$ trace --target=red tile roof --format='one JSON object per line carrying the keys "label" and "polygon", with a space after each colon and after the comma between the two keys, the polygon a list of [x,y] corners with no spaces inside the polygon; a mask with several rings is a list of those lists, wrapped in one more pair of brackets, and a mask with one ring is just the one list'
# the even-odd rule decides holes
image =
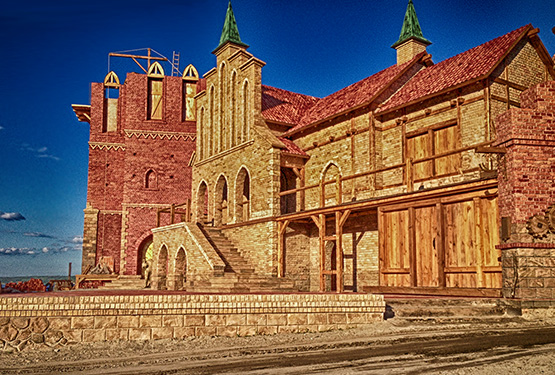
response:
{"label": "red tile roof", "polygon": [[431,96],[452,88],[474,79],[479,79],[490,74],[500,61],[532,26],[526,25],[516,30],[471,49],[420,71],[379,109],[380,112],[397,107],[406,105],[422,98]]}
{"label": "red tile roof", "polygon": [[288,139],[282,137],[278,137],[278,138],[286,147],[286,149],[283,149],[282,152],[301,156],[308,157],[310,156],[305,152],[292,141]]}
{"label": "red tile roof", "polygon": [[425,55],[425,53],[420,53],[412,60],[400,65],[394,65],[334,93],[320,100],[303,115],[298,125],[284,133],[285,136],[295,132],[311,124],[328,118],[351,109],[355,107],[369,103],[384,89],[395,80],[396,77]]}
{"label": "red tile roof", "polygon": [[269,121],[274,121],[293,125],[297,124],[300,118],[306,110],[315,104],[320,99],[310,96],[296,93],[264,85],[262,85],[262,114],[265,119]]}

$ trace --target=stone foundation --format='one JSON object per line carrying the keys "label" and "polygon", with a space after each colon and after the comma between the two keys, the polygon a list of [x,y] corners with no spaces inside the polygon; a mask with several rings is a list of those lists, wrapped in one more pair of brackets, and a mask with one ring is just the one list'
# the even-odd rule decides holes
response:
{"label": "stone foundation", "polygon": [[498,247],[502,249],[503,275],[503,295],[507,298],[516,298],[537,301],[536,307],[540,307],[555,306],[555,244],[549,244],[532,243],[528,244],[522,243],[518,244],[503,244]]}
{"label": "stone foundation", "polygon": [[298,332],[313,332],[362,327],[382,320],[385,309],[385,303],[382,296],[366,294],[251,294],[202,295],[178,294],[102,295],[73,296],[69,292],[67,296],[28,296],[18,297],[3,295],[0,299],[0,350],[19,350],[37,345],[55,347],[73,343],[86,342],[177,339],[194,336],[242,336]]}

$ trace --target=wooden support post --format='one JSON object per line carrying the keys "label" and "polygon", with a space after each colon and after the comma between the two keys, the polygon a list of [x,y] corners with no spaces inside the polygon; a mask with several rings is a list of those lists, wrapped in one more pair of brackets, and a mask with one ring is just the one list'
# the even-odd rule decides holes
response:
{"label": "wooden support post", "polygon": [[436,214],[437,230],[435,242],[436,249],[437,253],[438,269],[438,281],[439,287],[446,287],[445,270],[445,236],[446,234],[444,217],[443,210],[443,205],[440,203],[436,203]]}
{"label": "wooden support post", "polygon": [[[428,129],[428,155],[430,156],[435,155],[434,131],[432,129]],[[431,162],[426,162],[426,164],[430,163],[431,164],[430,171],[431,175],[425,177],[431,177],[436,175],[436,161],[437,159],[433,160],[429,161]]]}
{"label": "wooden support post", "polygon": [[285,277],[285,232],[291,220],[287,220],[283,222],[278,222],[278,277]]}
{"label": "wooden support post", "polygon": [[157,211],[157,218],[156,227],[160,227],[161,221],[161,211],[159,208]]}
{"label": "wooden support post", "polygon": [[[355,168],[355,136],[356,132],[355,125],[355,119],[351,117],[350,126],[350,140],[351,162],[351,174],[355,174],[356,173]],[[352,180],[351,183],[351,201],[355,200],[356,199],[355,182],[357,180]]]}
{"label": "wooden support post", "polygon": [[414,189],[413,171],[413,167],[412,158],[407,158],[406,161],[405,171],[406,181],[405,181],[407,188],[407,192],[412,192]]}
{"label": "wooden support post", "polygon": [[171,215],[171,224],[174,224],[175,222],[175,204],[172,204],[171,207],[170,211]]}
{"label": "wooden support post", "polygon": [[[374,115],[374,111],[370,112],[369,125],[369,161],[368,170],[370,171],[375,169],[376,160],[375,159],[375,130]],[[375,185],[376,175],[368,175],[368,186],[370,190],[375,190],[376,186]]]}
{"label": "wooden support post", "polygon": [[409,207],[408,209],[409,223],[408,227],[409,235],[409,259],[410,279],[410,283],[411,287],[416,287],[418,283],[417,282],[417,267],[416,240],[415,209],[414,207]]}
{"label": "wooden support post", "polygon": [[338,174],[336,178],[336,204],[339,205],[342,203],[342,184],[341,175]]}
{"label": "wooden support post", "polygon": [[[305,199],[306,193],[304,189],[303,188],[299,193],[299,202],[300,200],[299,207],[300,211],[304,211],[305,209]],[[305,167],[301,167],[299,171],[300,176],[299,179],[299,185],[300,189],[305,187]]]}
{"label": "wooden support post", "polygon": [[311,218],[314,222],[318,228],[319,232],[319,243],[320,273],[319,280],[320,278],[320,292],[325,291],[325,281],[324,277],[325,265],[325,241],[326,219],[325,214],[320,214],[319,217],[312,215]]}
{"label": "wooden support post", "polygon": [[336,211],[335,215],[336,217],[336,257],[336,291],[340,293],[344,291],[344,256],[342,240],[343,236],[343,227],[345,223],[351,212],[351,210],[348,210],[342,213],[340,211]]}
{"label": "wooden support post", "polygon": [[189,199],[187,199],[186,204],[186,222],[191,222],[192,220],[191,204],[191,200]]}

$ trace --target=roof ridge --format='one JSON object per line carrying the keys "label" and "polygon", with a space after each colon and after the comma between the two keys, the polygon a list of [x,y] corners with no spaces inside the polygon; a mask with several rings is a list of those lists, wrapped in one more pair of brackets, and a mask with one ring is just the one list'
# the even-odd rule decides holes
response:
{"label": "roof ridge", "polygon": [[[380,112],[386,111],[429,97],[437,95],[446,90],[463,85],[467,82],[490,75],[504,57],[522,38],[532,26],[528,24],[457,54],[420,71],[413,77],[396,93],[385,102]],[[446,74],[450,75],[444,79],[439,79]]]}

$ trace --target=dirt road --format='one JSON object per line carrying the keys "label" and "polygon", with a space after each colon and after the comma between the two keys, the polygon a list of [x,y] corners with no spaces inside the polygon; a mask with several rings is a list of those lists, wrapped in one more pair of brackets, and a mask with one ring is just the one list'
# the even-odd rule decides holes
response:
{"label": "dirt road", "polygon": [[382,322],[368,330],[242,338],[200,338],[183,341],[162,341],[146,343],[134,343],[75,345],[55,351],[51,349],[0,355],[1,374],[134,374],[351,374],[360,373],[383,374],[457,373],[464,374],[555,374],[555,325],[549,324],[538,325],[531,322],[506,324],[436,326],[428,325],[400,327],[388,322]]}

